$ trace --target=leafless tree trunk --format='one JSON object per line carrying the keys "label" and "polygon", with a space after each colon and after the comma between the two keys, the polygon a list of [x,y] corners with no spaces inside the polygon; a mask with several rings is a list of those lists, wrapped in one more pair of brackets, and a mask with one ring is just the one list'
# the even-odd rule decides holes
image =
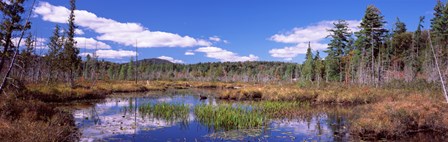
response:
{"label": "leafless tree trunk", "polygon": [[447,91],[445,85],[444,79],[439,66],[438,61],[435,50],[434,49],[431,38],[431,34],[432,33],[428,32],[428,35],[430,46],[431,47],[434,58],[436,65],[437,69],[440,79],[444,93],[445,98],[448,104],[448,98]]}

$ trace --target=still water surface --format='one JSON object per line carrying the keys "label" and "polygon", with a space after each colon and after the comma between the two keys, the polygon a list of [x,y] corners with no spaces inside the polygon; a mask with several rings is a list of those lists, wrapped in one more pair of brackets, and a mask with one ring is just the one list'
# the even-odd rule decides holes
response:
{"label": "still water surface", "polygon": [[[104,101],[98,102],[86,107],[82,107],[73,112],[78,127],[82,134],[81,141],[347,141],[349,138],[347,131],[346,121],[343,116],[332,113],[330,114],[323,112],[316,111],[315,114],[307,115],[307,117],[277,118],[268,119],[264,127],[256,129],[216,131],[204,124],[196,120],[193,110],[194,106],[202,104],[216,105],[222,103],[230,103],[219,101],[213,97],[216,92],[212,91],[197,90],[195,91],[186,91],[162,92],[155,95],[146,93],[118,94],[114,97],[108,98]],[[161,118],[158,119],[147,115],[143,116],[136,108],[141,105],[150,104],[162,103],[185,104],[189,106],[190,112],[185,120],[165,120]],[[208,99],[201,101],[199,95],[207,95]],[[250,103],[238,102],[238,105],[250,105]]]}

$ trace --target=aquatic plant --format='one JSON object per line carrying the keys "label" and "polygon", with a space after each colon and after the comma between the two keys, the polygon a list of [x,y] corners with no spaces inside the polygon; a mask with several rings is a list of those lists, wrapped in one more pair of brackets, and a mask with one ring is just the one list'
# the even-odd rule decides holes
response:
{"label": "aquatic plant", "polygon": [[201,104],[203,105],[198,105],[194,108],[194,112],[199,122],[203,124],[216,130],[226,130],[241,129],[258,128],[264,125],[266,118],[259,112],[251,110],[247,107],[245,108],[241,106],[234,107],[229,105],[220,105],[216,106]]}
{"label": "aquatic plant", "polygon": [[165,120],[170,122],[181,121],[185,122],[188,118],[188,115],[190,110],[188,105],[182,104],[172,104],[164,102],[162,103],[152,104],[150,103],[138,106],[139,113],[143,116],[142,117],[148,116],[152,116],[153,118]]}

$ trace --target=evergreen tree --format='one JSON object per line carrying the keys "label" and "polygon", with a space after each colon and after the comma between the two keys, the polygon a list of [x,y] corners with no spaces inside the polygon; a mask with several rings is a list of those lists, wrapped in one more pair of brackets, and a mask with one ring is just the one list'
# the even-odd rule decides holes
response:
{"label": "evergreen tree", "polygon": [[[362,58],[361,64],[365,67],[364,71],[368,70],[369,82],[377,85],[381,78],[379,76],[381,75],[379,66],[375,66],[375,62],[377,58],[379,54],[380,49],[386,36],[387,31],[384,27],[385,21],[379,9],[372,5],[369,5],[362,20],[360,28],[362,29],[357,33],[358,40],[358,46],[362,49],[363,55],[367,58]],[[363,79],[368,76],[362,75]]]}
{"label": "evergreen tree", "polygon": [[316,54],[313,60],[314,68],[315,77],[314,77],[317,82],[318,82],[318,87],[320,83],[320,80],[321,82],[323,76],[324,76],[325,71],[325,67],[323,62],[320,57],[319,52],[320,51],[316,51]]}
{"label": "evergreen tree", "polygon": [[343,20],[339,20],[338,22],[334,23],[334,28],[329,30],[330,34],[331,35],[328,36],[332,38],[330,42],[326,51],[324,52],[328,53],[327,60],[328,65],[326,66],[327,70],[327,80],[329,79],[334,80],[337,78],[341,83],[343,79],[343,72],[345,64],[342,60],[345,55],[351,50],[350,47],[351,37],[352,35],[349,28],[348,27],[348,23]]}
{"label": "evergreen tree", "polygon": [[124,64],[122,66],[121,64],[119,75],[119,79],[121,80],[125,80],[127,77],[127,69],[128,71],[127,66],[128,65]]}
{"label": "evergreen tree", "polygon": [[52,35],[49,39],[50,41],[47,46],[48,46],[48,50],[47,54],[44,58],[48,67],[49,71],[48,72],[48,77],[47,84],[54,79],[53,78],[54,73],[61,69],[60,61],[63,59],[62,56],[62,51],[61,53],[63,46],[63,38],[60,34],[60,27],[57,25],[56,25]]}
{"label": "evergreen tree", "polygon": [[431,20],[431,33],[434,44],[436,48],[436,53],[437,51],[439,56],[438,58],[442,61],[441,65],[447,64],[446,63],[448,59],[448,51],[447,47],[448,41],[448,21],[447,23],[448,17],[448,2],[446,7],[440,0],[438,0],[436,5],[434,8],[434,16]]}
{"label": "evergreen tree", "polygon": [[112,66],[109,66],[108,70],[108,74],[109,80],[115,80],[115,76],[114,71],[115,73],[114,68],[114,66],[110,65]]}
{"label": "evergreen tree", "polygon": [[431,26],[432,36],[434,36],[434,40],[432,41],[439,42],[442,40],[443,34],[445,28],[444,27],[444,11],[446,8],[440,0],[437,0],[437,3],[435,7],[434,8],[434,14],[433,12],[434,17],[431,20]]}
{"label": "evergreen tree", "polygon": [[[19,69],[15,72],[20,72],[21,68],[14,68],[15,63],[16,65],[16,60],[20,51],[19,52],[20,45],[12,41],[15,37],[19,37],[21,41],[23,36],[23,32],[31,28],[31,24],[28,19],[25,24],[23,17],[22,16],[25,11],[24,4],[25,0],[2,0],[0,3],[0,11],[2,15],[0,22],[0,70],[1,76],[0,93],[4,93],[3,90],[8,84],[11,77],[11,73],[14,73],[13,69]],[[21,35],[16,35],[18,31],[22,31]]]}
{"label": "evergreen tree", "polygon": [[33,37],[31,33],[29,33],[25,41],[25,49],[23,49],[20,56],[21,58],[21,65],[23,69],[22,72],[20,79],[22,80],[24,75],[25,75],[29,72],[31,64],[32,65],[33,65],[32,60],[33,62],[33,55],[32,55],[35,49]]}
{"label": "evergreen tree", "polygon": [[64,69],[68,74],[68,79],[71,87],[74,88],[75,86],[75,81],[76,73],[78,69],[81,62],[81,58],[78,56],[79,52],[79,50],[76,46],[76,42],[74,38],[75,34],[75,31],[76,27],[74,23],[75,19],[75,15],[74,12],[76,8],[75,2],[77,1],[73,0],[70,0],[70,5],[71,5],[69,18],[68,22],[68,26],[69,28],[67,34],[67,39],[65,42],[63,50],[63,55]]}
{"label": "evergreen tree", "polygon": [[92,60],[90,55],[89,53],[86,57],[86,63],[85,61],[84,65],[85,63],[84,70],[83,74],[85,79],[86,79],[90,78],[91,68],[91,60]]}
{"label": "evergreen tree", "polygon": [[129,80],[133,80],[134,78],[134,62],[132,57],[129,63],[128,62],[127,71],[127,79]]}
{"label": "evergreen tree", "polygon": [[313,81],[314,71],[314,66],[312,50],[311,51],[310,43],[309,46],[307,50],[306,57],[306,59],[303,65],[302,72],[302,76],[305,81]]}
{"label": "evergreen tree", "polygon": [[401,34],[406,32],[407,31],[406,26],[406,24],[400,21],[400,20],[397,16],[397,20],[395,24],[395,28],[393,32],[395,33],[393,34]]}

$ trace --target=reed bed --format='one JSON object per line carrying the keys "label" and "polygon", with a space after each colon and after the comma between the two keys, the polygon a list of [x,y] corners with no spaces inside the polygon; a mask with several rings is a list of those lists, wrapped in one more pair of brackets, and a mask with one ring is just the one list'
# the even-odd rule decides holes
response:
{"label": "reed bed", "polygon": [[189,106],[184,104],[179,104],[159,103],[155,104],[147,103],[149,104],[145,104],[138,107],[139,112],[142,116],[143,117],[151,116],[157,119],[160,119],[165,120],[171,122],[180,121],[184,121],[184,122],[188,119],[188,115],[190,111]]}
{"label": "reed bed", "polygon": [[202,104],[204,105],[199,105],[194,108],[194,112],[199,122],[207,126],[216,130],[225,130],[244,129],[259,128],[265,124],[266,117],[259,112],[248,109],[250,108],[245,108],[241,106],[235,107],[227,105],[220,105],[216,106],[208,105]]}

